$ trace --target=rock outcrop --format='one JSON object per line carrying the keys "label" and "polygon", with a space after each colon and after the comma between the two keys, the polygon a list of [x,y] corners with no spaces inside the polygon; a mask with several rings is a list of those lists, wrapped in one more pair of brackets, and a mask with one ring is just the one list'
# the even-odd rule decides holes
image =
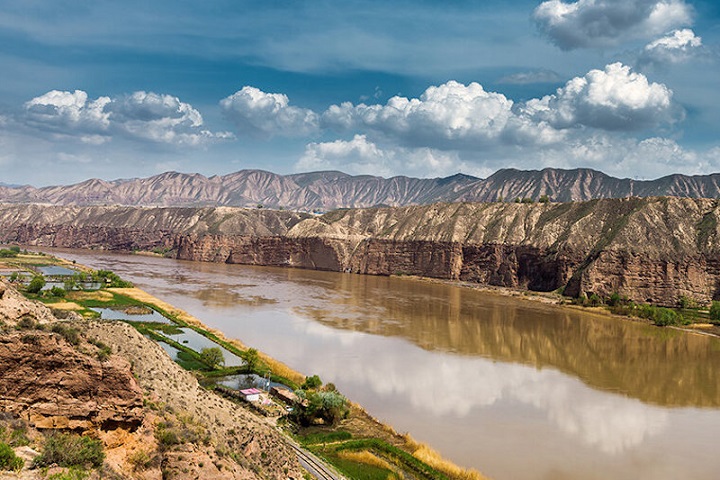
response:
{"label": "rock outcrop", "polygon": [[[195,377],[181,368],[156,344],[125,323],[106,321],[58,321],[46,307],[23,297],[10,285],[0,280],[0,413],[0,428],[8,417],[38,432],[58,430],[92,434],[103,441],[107,455],[103,469],[112,478],[157,479],[161,478],[254,479],[263,478],[300,480],[304,476],[295,456],[280,435],[264,421],[243,408],[200,387]],[[40,470],[24,471],[21,478],[41,479],[45,475]],[[158,429],[171,432],[173,439],[164,443]]]}
{"label": "rock outcrop", "polygon": [[544,291],[563,288],[568,295],[597,294],[605,297],[615,292],[635,300],[674,305],[682,295],[704,303],[720,297],[720,206],[716,200],[661,197],[598,200],[570,203],[462,203],[404,207],[339,210],[320,216],[224,207],[218,209],[101,207],[42,207],[34,205],[0,205],[0,242],[29,245],[80,248],[101,248],[124,251],[161,249],[180,259],[243,264],[284,266],[381,275],[405,274],[471,281],[485,284]]}
{"label": "rock outcrop", "polygon": [[64,429],[85,431],[94,429],[107,430],[122,427],[128,430],[134,430],[142,423],[143,415],[142,393],[130,370],[130,363],[118,356],[112,356],[104,362],[82,353],[58,334],[39,331],[0,336],[0,409],[15,414],[27,420],[32,427],[40,429]]}

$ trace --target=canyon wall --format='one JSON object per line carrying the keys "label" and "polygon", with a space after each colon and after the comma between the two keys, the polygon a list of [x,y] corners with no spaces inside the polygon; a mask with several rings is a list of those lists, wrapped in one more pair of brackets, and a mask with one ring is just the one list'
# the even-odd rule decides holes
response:
{"label": "canyon wall", "polygon": [[57,207],[34,205],[0,205],[0,242],[26,245],[117,250],[157,250],[180,259],[243,264],[280,266],[381,275],[407,274],[550,292],[562,287],[569,296],[596,293],[604,297],[616,292],[635,300],[672,305],[683,295],[704,303],[720,296],[720,238],[718,228],[719,204],[715,200],[659,197],[594,200],[588,202],[529,204],[505,203],[455,203],[405,207],[337,210],[318,217],[293,212],[225,207],[209,208]]}

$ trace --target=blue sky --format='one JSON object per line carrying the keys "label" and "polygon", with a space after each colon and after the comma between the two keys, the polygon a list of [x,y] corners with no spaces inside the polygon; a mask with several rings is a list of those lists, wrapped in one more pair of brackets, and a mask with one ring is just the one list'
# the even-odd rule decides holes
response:
{"label": "blue sky", "polygon": [[0,16],[0,162],[3,183],[42,185],[77,182],[92,177],[111,179],[147,176],[170,170],[216,175],[254,167],[281,173],[335,169],[354,174],[444,176],[460,172],[483,177],[500,168],[591,167],[619,177],[654,178],[672,173],[703,174],[720,171],[720,7],[715,2],[679,0],[477,1],[224,1],[84,2],[28,0],[4,3]]}

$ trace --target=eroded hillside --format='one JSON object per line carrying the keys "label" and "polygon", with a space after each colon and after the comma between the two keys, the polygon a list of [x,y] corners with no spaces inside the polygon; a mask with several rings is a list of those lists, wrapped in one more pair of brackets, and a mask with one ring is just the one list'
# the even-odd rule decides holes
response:
{"label": "eroded hillside", "polygon": [[604,297],[616,292],[636,300],[673,305],[683,295],[705,303],[720,295],[720,269],[718,223],[720,208],[716,200],[657,197],[597,200],[571,203],[462,203],[404,207],[339,210],[318,217],[286,212],[230,208],[169,208],[135,209],[127,207],[48,207],[21,205],[0,206],[0,242],[43,246],[124,250],[162,250],[177,258],[202,261],[297,267],[380,275],[407,274],[471,281],[486,284],[546,291],[564,288],[569,295],[596,293]]}
{"label": "eroded hillside", "polygon": [[0,284],[0,400],[2,433],[21,432],[29,446],[15,448],[26,459],[25,468],[18,478],[35,479],[46,478],[47,470],[29,468],[45,438],[53,432],[83,433],[102,442],[106,456],[91,478],[125,478],[146,479],[177,478],[238,479],[273,478],[303,478],[299,464],[280,434],[248,411],[200,387],[193,375],[182,369],[156,344],[125,323],[81,320],[76,314],[61,322],[44,305],[27,300],[3,280]]}

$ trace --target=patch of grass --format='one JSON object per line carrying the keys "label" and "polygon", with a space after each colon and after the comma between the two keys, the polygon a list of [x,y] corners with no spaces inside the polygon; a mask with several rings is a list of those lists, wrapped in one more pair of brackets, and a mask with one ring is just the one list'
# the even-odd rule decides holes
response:
{"label": "patch of grass", "polygon": [[339,430],[338,431],[326,432],[315,432],[297,437],[301,444],[306,445],[312,445],[338,442],[351,439],[353,435],[347,431]]}
{"label": "patch of grass", "polygon": [[325,458],[342,473],[349,478],[356,480],[387,480],[394,472],[388,469],[362,462],[343,456],[342,453],[333,453],[325,455]]}
{"label": "patch of grass", "polygon": [[[407,452],[397,447],[379,439],[370,438],[368,439],[356,439],[322,447],[309,447],[313,452],[323,456],[340,469],[341,466],[335,464],[335,460],[340,458],[337,453],[344,451],[368,451],[377,454],[382,458],[410,473],[416,478],[431,480],[449,480],[448,476],[434,468]],[[393,472],[386,471],[384,479]]]}
{"label": "patch of grass", "polygon": [[85,480],[89,477],[89,473],[83,468],[76,467],[72,467],[67,470],[68,471],[55,473],[48,476],[46,480]]}
{"label": "patch of grass", "polygon": [[14,451],[8,444],[0,442],[0,470],[7,470],[19,472],[24,467],[24,461],[16,455]]}
{"label": "patch of grass", "polygon": [[91,466],[96,468],[101,466],[105,458],[102,441],[88,437],[70,433],[53,433],[46,437],[42,450],[42,454],[34,459],[33,464],[36,467],[42,467],[54,464],[64,467],[84,467]]}

